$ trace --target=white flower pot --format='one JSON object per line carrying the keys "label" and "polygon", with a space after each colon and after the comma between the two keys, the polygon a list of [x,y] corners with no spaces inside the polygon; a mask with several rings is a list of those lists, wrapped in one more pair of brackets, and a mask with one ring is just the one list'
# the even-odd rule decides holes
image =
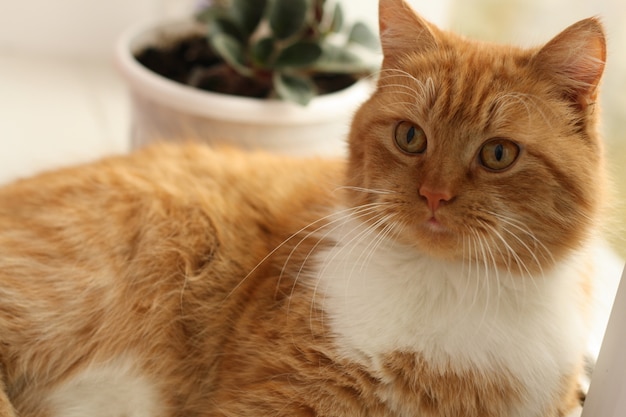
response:
{"label": "white flower pot", "polygon": [[185,141],[190,140],[201,140],[211,144],[225,144],[251,149],[261,149],[293,155],[343,155],[346,151],[346,137],[352,116],[357,107],[366,100],[373,88],[371,81],[363,80],[344,90],[317,97],[306,107],[284,101],[247,98],[207,92],[172,81],[149,70],[136,61],[133,54],[148,45],[155,45],[194,31],[204,33],[206,29],[190,21],[178,21],[162,24],[142,24],[131,28],[120,37],[116,50],[116,62],[131,91],[133,110],[132,133],[132,147],[136,148],[157,140]]}

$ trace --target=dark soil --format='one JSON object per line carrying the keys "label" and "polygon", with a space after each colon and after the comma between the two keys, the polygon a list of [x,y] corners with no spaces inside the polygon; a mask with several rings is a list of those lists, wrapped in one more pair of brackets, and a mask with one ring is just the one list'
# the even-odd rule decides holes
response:
{"label": "dark soil", "polygon": [[[169,45],[149,47],[136,54],[135,58],[144,66],[158,74],[177,82],[201,89],[219,93],[259,98],[267,98],[271,96],[272,90],[270,76],[254,79],[242,76],[227,66],[212,51],[205,37],[200,35],[192,35],[176,40]],[[322,74],[312,77],[318,89],[318,94],[325,94],[341,90],[355,83],[357,79],[353,75],[341,74]]]}

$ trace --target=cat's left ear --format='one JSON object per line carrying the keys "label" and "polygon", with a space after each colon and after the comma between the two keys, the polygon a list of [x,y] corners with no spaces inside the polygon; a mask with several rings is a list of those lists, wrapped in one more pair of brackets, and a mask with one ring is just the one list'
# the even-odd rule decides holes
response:
{"label": "cat's left ear", "polygon": [[392,61],[409,53],[420,53],[437,47],[437,28],[432,25],[417,14],[405,0],[379,0],[379,22],[381,43],[385,60]]}
{"label": "cat's left ear", "polygon": [[598,86],[604,70],[606,58],[606,43],[603,26],[597,18],[588,18],[572,25],[559,34],[541,49],[533,58],[534,64],[539,70],[551,77],[556,84],[563,87],[564,93],[582,109],[585,109],[596,100]]}

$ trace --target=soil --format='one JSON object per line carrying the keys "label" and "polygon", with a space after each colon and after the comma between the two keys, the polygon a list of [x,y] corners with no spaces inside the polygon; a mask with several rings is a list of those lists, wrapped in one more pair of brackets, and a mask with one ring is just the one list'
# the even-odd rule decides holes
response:
{"label": "soil", "polygon": [[[205,37],[201,35],[190,35],[165,46],[148,47],[136,54],[135,58],[144,66],[156,73],[177,82],[197,88],[219,93],[258,98],[268,98],[272,95],[271,76],[254,79],[242,76],[224,64],[222,60],[213,53]],[[355,83],[357,78],[348,74],[322,74],[312,77],[319,94],[326,94],[341,90]]]}

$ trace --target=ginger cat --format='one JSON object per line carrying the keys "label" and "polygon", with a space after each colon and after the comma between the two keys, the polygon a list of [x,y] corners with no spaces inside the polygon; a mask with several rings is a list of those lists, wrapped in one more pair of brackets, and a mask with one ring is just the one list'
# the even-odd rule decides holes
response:
{"label": "ginger cat", "polygon": [[2,379],[0,415],[26,417],[321,416],[352,417],[562,417],[579,409],[578,378],[582,368],[594,269],[588,252],[601,212],[604,188],[602,145],[597,133],[597,89],[604,67],[606,49],[602,26],[594,18],[575,23],[541,48],[528,49],[474,42],[441,30],[421,18],[401,0],[380,0],[380,25],[384,60],[376,91],[355,115],[349,138],[349,161],[302,160],[238,151],[216,151],[200,145],[150,147],[137,153],[21,180],[0,190],[0,355]]}

